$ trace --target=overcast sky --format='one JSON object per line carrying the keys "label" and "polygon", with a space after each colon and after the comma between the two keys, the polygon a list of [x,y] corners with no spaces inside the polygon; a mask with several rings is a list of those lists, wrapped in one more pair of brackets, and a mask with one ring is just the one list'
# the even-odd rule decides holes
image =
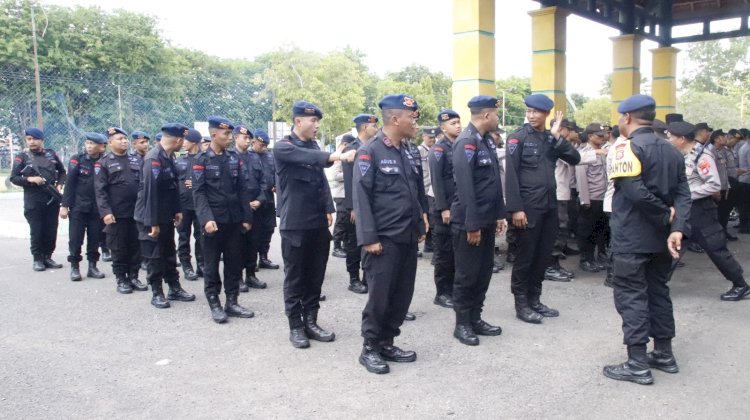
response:
{"label": "overcast sky", "polygon": [[[97,5],[107,10],[120,8],[152,15],[158,18],[160,31],[173,45],[198,50],[221,57],[251,59],[260,54],[285,46],[295,45],[304,49],[325,52],[349,45],[366,53],[366,64],[378,74],[398,70],[412,63],[422,64],[433,70],[452,74],[452,0],[379,0],[372,2],[356,0],[329,0],[317,1],[287,0],[247,1],[231,0],[191,1],[179,2],[150,0],[53,0],[43,2],[64,5]],[[572,15],[568,19],[567,46],[567,92],[597,96],[602,80],[612,67],[612,44],[609,38],[619,33],[615,30]],[[531,69],[531,19],[526,12],[539,8],[539,3],[529,0],[496,0],[496,77],[529,76]],[[640,71],[650,79],[651,67],[651,54],[648,50],[657,46],[654,42],[643,41]],[[418,48],[405,48],[403,42],[412,43]],[[678,73],[682,72],[684,66],[679,66]]]}

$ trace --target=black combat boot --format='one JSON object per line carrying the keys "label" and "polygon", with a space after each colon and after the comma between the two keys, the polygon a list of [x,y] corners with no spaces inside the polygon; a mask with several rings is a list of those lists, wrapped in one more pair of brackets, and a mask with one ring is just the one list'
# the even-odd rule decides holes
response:
{"label": "black combat boot", "polygon": [[453,308],[454,306],[451,296],[451,295],[445,293],[437,295],[434,299],[433,303],[439,306],[441,306],[445,308]]}
{"label": "black combat boot", "polygon": [[308,338],[318,341],[325,342],[330,342],[335,340],[335,333],[322,329],[317,323],[318,313],[318,309],[313,309],[304,315],[303,319],[304,323],[304,330]]}
{"label": "black combat boot", "polygon": [[34,256],[33,263],[32,267],[34,271],[45,271],[46,269],[44,262],[44,259],[41,257]]}
{"label": "black combat boot", "polygon": [[107,248],[102,248],[102,256],[101,260],[104,262],[111,262],[112,260],[112,258],[110,250]]}
{"label": "black combat boot", "polygon": [[196,281],[198,278],[198,276],[194,270],[190,261],[181,261],[181,265],[183,269],[184,278],[189,281]]}
{"label": "black combat boot", "polygon": [[210,307],[212,319],[217,323],[222,323],[226,322],[228,318],[226,313],[222,307],[219,297],[215,295],[212,295],[207,297],[208,302]]}
{"label": "black combat boot", "polygon": [[548,307],[542,303],[541,303],[539,295],[528,295],[528,303],[530,308],[544,317],[559,317],[559,311]]}
{"label": "black combat boot", "polygon": [[384,360],[394,362],[407,363],[416,361],[417,357],[416,352],[402,349],[393,345],[393,338],[388,340],[382,340],[380,343],[380,354]]}
{"label": "black combat boot", "polygon": [[481,310],[472,310],[470,320],[471,318],[471,325],[473,330],[476,335],[491,336],[496,336],[501,335],[502,331],[502,327],[492,325],[485,321],[481,319]]}
{"label": "black combat boot", "polygon": [[157,281],[153,281],[151,284],[151,287],[153,295],[151,301],[151,303],[154,307],[162,309],[164,308],[168,308],[171,306],[169,302],[165,297],[163,291],[161,280]]}
{"label": "black combat boot", "polygon": [[389,372],[389,367],[383,358],[380,352],[381,349],[379,345],[375,340],[365,339],[362,351],[359,357],[359,361],[369,372],[377,374],[385,374]]}
{"label": "black combat boot", "polygon": [[475,346],[479,344],[479,340],[473,329],[471,323],[470,312],[463,310],[461,311],[456,311],[456,323],[453,335],[463,344],[471,346]]}
{"label": "black combat boot", "polygon": [[121,275],[116,278],[117,284],[117,292],[123,294],[131,294],[133,291],[132,286],[128,279],[123,275]]}
{"label": "black combat boot", "polygon": [[304,323],[300,314],[289,314],[288,319],[290,328],[290,332],[289,339],[293,346],[293,347],[302,349],[303,348],[308,348],[310,345],[309,339],[305,333]]}
{"label": "black combat boot", "polygon": [[259,259],[258,267],[264,269],[279,269],[279,265],[274,263],[269,259],[268,258],[267,254],[263,253],[265,254],[260,254]]}
{"label": "black combat boot", "polygon": [[741,300],[750,294],[750,286],[746,285],[739,286],[735,285],[731,289],[720,296],[720,299],[724,301],[737,301]]}
{"label": "black combat boot", "polygon": [[231,295],[227,295],[227,301],[225,307],[225,311],[228,316],[232,317],[247,318],[251,318],[254,316],[254,312],[238,304],[238,294],[233,294]]}
{"label": "black combat boot", "polygon": [[653,384],[654,380],[649,367],[649,360],[646,353],[646,344],[640,345],[628,346],[628,360],[622,364],[605,366],[603,369],[604,376],[613,379],[623,381],[628,381],[643,385],[648,385]]}
{"label": "black combat boot", "polygon": [[529,306],[527,297],[523,295],[515,295],[515,306],[516,314],[517,318],[525,322],[529,323],[538,324],[542,323],[543,316],[536,312]]}
{"label": "black combat boot", "polygon": [[204,265],[202,261],[199,261],[197,264],[196,274],[199,278],[203,278],[204,276]]}
{"label": "black combat boot", "polygon": [[58,269],[63,267],[63,265],[56,262],[50,257],[52,256],[47,256],[43,261],[44,266],[47,268]]}
{"label": "black combat boot", "polygon": [[70,279],[72,281],[80,281],[83,279],[82,278],[79,267],[79,262],[71,262],[71,266]]}
{"label": "black combat boot", "polygon": [[249,288],[245,282],[241,280],[239,283],[238,287],[239,287],[238,289],[240,293],[245,293],[249,292]]}
{"label": "black combat boot", "polygon": [[361,281],[359,276],[359,272],[354,274],[350,274],[350,283],[348,287],[348,290],[358,294],[367,294],[368,290],[367,286]]}
{"label": "black combat boot", "polygon": [[148,286],[143,283],[138,279],[139,275],[139,269],[135,268],[130,271],[129,277],[129,281],[133,290],[142,291],[148,291]]}
{"label": "black combat boot", "polygon": [[680,371],[672,351],[671,339],[660,339],[654,338],[654,351],[648,354],[648,365],[653,368],[669,373],[676,373]]}
{"label": "black combat boot", "polygon": [[87,277],[90,278],[100,279],[105,278],[105,274],[100,271],[97,267],[97,262],[95,261],[90,261],[89,260],[88,265]]}
{"label": "black combat boot", "polygon": [[195,295],[184,290],[181,286],[179,282],[175,282],[169,285],[169,291],[167,295],[167,300],[172,300],[186,302],[194,301],[197,297]]}
{"label": "black combat boot", "polygon": [[256,289],[264,289],[268,286],[267,285],[266,283],[260,280],[252,273],[248,271],[246,275],[245,283],[248,287]]}

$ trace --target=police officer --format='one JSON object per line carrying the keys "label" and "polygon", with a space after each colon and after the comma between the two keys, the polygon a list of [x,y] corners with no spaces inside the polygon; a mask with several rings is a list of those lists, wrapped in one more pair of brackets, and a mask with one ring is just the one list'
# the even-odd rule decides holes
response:
{"label": "police officer", "polygon": [[[139,189],[135,205],[134,218],[136,220],[142,256],[147,261],[147,280],[151,287],[153,293],[151,304],[157,308],[170,308],[169,300],[186,301],[194,301],[196,296],[183,290],[179,282],[179,275],[176,268],[175,225],[182,223],[182,216],[179,197],[178,178],[173,157],[174,152],[180,148],[182,139],[188,134],[188,127],[178,123],[170,123],[162,127],[162,139],[156,146],[147,152],[143,162]],[[166,300],[162,288],[162,280],[170,286]]]}
{"label": "police officer", "polygon": [[[150,137],[146,132],[137,130],[132,132],[130,137],[132,141],[133,153],[138,155],[142,159],[144,158],[149,149],[149,145]],[[158,133],[156,137],[156,142],[159,142],[162,133]]]}
{"label": "police officer", "polygon": [[[434,192],[432,184],[429,161],[429,151],[436,142],[439,131],[438,127],[424,127],[422,130],[422,141],[418,148],[420,156],[423,175],[423,182],[425,189],[425,193],[428,206],[428,221],[430,211],[434,206]],[[431,228],[427,233],[424,246],[424,253],[434,253],[433,233]],[[434,254],[431,262],[434,264]]]}
{"label": "police officer", "polygon": [[260,231],[260,240],[258,248],[258,267],[262,269],[279,269],[279,265],[270,260],[268,256],[270,245],[276,225],[275,184],[275,165],[273,154],[268,152],[268,147],[270,140],[268,133],[265,130],[259,129],[255,131],[255,138],[251,140],[252,148],[252,152],[258,156],[263,171],[265,189],[263,193],[265,200],[258,209],[254,212],[255,225]]}
{"label": "police officer", "polygon": [[323,113],[316,105],[305,101],[296,101],[292,108],[293,126],[292,133],[276,143],[273,151],[278,182],[280,225],[285,274],[284,285],[285,312],[288,318],[290,330],[289,340],[295,348],[308,348],[310,339],[327,342],[335,340],[335,334],[320,327],[317,322],[320,296],[329,254],[331,235],[328,228],[332,223],[333,203],[327,179],[323,170],[337,160],[353,158],[353,151],[343,155],[339,152],[329,153],[320,150],[315,140]]}
{"label": "police officer", "polygon": [[[259,157],[250,151],[251,141],[255,137],[248,127],[239,123],[233,128],[234,150],[243,162],[249,176],[253,178],[252,181],[259,189],[255,198],[251,201],[250,206],[254,215],[259,209],[265,201],[263,191],[266,189],[262,166]],[[244,246],[242,253],[243,263],[243,267],[245,271],[245,280],[240,282],[239,288],[240,292],[248,292],[250,288],[263,289],[267,287],[266,283],[261,281],[256,277],[257,259],[261,228],[257,224],[254,228],[243,233],[242,237]]]}
{"label": "police officer", "polygon": [[[178,255],[185,279],[193,281],[203,276],[203,260],[201,226],[198,220],[194,204],[192,184],[192,170],[196,160],[202,138],[201,133],[194,129],[189,129],[184,139],[183,149],[186,153],[176,160],[175,167],[178,176],[180,204],[182,215],[182,222],[177,226],[178,238]],[[195,241],[195,254],[197,265],[197,269],[193,271],[190,243],[191,230]]]}
{"label": "police officer", "polygon": [[24,215],[30,227],[31,249],[34,271],[43,271],[47,268],[62,268],[62,265],[56,262],[51,258],[56,246],[56,242],[60,201],[59,194],[49,189],[59,189],[65,182],[66,170],[53,150],[44,148],[44,132],[37,128],[27,128],[24,133],[28,152],[19,153],[14,160],[10,180],[14,184],[24,188]]}
{"label": "police officer", "polygon": [[105,225],[104,231],[107,236],[107,244],[112,254],[112,267],[117,283],[117,291],[122,294],[132,293],[133,289],[144,292],[149,288],[138,279],[141,258],[137,227],[133,218],[134,208],[139,186],[142,160],[137,154],[127,154],[129,143],[127,133],[118,127],[111,127],[107,129],[110,152],[94,164],[95,180],[95,192],[98,209]]}
{"label": "police officer", "polygon": [[493,336],[500,335],[502,331],[499,326],[493,326],[480,318],[494,263],[495,234],[503,234],[507,226],[499,167],[495,145],[489,132],[497,127],[499,118],[497,112],[498,100],[494,97],[482,95],[471,98],[467,104],[471,111],[471,121],[456,140],[452,156],[456,193],[450,212],[453,245],[455,256],[455,282],[453,290],[453,304],[456,315],[454,335],[462,344],[474,346],[480,344],[477,335]]}
{"label": "police officer", "polygon": [[[349,216],[343,204],[345,196],[344,176],[342,168],[341,162],[337,162],[331,167],[330,174],[332,177],[330,187],[335,209],[336,209],[335,220],[333,226],[333,248],[331,255],[338,258],[346,258],[346,253],[343,245],[346,241],[346,227]],[[336,138],[337,144],[337,148],[345,148],[354,140],[354,136],[348,133]]]}
{"label": "police officer", "polygon": [[559,317],[559,312],[544,305],[540,301],[545,270],[549,265],[554,242],[548,239],[557,237],[558,225],[555,172],[556,161],[560,159],[572,165],[579,164],[580,155],[571,144],[559,135],[563,114],[558,112],[550,132],[545,129],[547,117],[555,102],[541,94],[533,94],[524,98],[528,123],[509,136],[506,160],[506,207],[518,232],[517,257],[512,272],[511,289],[515,299],[516,316],[526,322],[541,324],[543,317]]}
{"label": "police officer", "polygon": [[[667,284],[673,257],[677,259],[683,236],[689,235],[690,193],[686,176],[684,159],[676,149],[655,134],[651,126],[655,116],[655,100],[648,95],[633,95],[618,105],[620,133],[628,139],[615,147],[615,156],[610,167],[609,176],[615,183],[611,221],[614,276],[613,283],[615,305],[623,321],[624,342],[627,346],[628,360],[622,364],[605,366],[602,373],[609,378],[650,385],[653,381],[649,366],[673,373],[679,370],[672,354],[671,340],[675,333],[672,305]],[[648,356],[645,349],[650,336],[655,338],[654,352]]]}
{"label": "police officer", "polygon": [[[352,185],[354,170],[353,162],[342,162],[342,169],[344,177],[344,189],[345,193],[343,204],[347,211],[348,219],[348,223],[346,223],[346,241],[344,245],[346,253],[346,267],[349,274],[349,283],[348,290],[360,294],[367,293],[368,290],[366,278],[360,278],[361,248],[357,243],[356,224],[356,217],[353,207],[353,185]],[[358,134],[357,138],[344,148],[343,152],[356,151],[370,140],[377,133],[379,120],[375,115],[367,114],[359,114],[353,120],[356,130]]]}
{"label": "police officer", "polygon": [[669,125],[668,130],[669,139],[685,157],[685,166],[692,202],[690,213],[691,237],[687,240],[697,242],[726,279],[732,282],[732,288],[721,296],[721,300],[730,301],[737,301],[742,299],[750,293],[750,289],[743,276],[743,269],[727,248],[727,239],[719,222],[716,202],[721,190],[721,183],[713,153],[707,148],[698,149],[694,138],[695,126],[687,122],[676,122]]}
{"label": "police officer", "polygon": [[447,109],[439,112],[437,119],[444,136],[431,147],[428,156],[429,171],[431,179],[431,186],[434,196],[430,209],[429,219],[432,233],[432,240],[434,268],[434,280],[436,287],[436,295],[433,302],[437,305],[447,308],[453,308],[453,297],[455,269],[453,246],[450,223],[451,213],[450,208],[456,197],[456,187],[453,171],[453,146],[461,132],[461,123],[459,114],[451,109]]}
{"label": "police officer", "polygon": [[[197,216],[203,232],[204,274],[204,289],[211,311],[212,319],[217,323],[226,323],[228,316],[244,318],[250,318],[254,316],[253,312],[238,304],[239,286],[243,267],[242,250],[242,233],[252,229],[253,214],[249,203],[259,195],[259,187],[253,177],[249,176],[243,160],[234,151],[228,150],[234,125],[228,119],[218,116],[208,117],[208,123],[211,141],[208,149],[197,156],[192,172],[193,197]],[[223,309],[219,297],[222,285],[219,273],[219,264],[222,257],[224,265],[224,286],[226,297],[226,304]]]}
{"label": "police officer", "polygon": [[69,228],[69,253],[68,260],[71,265],[70,281],[82,281],[79,264],[82,259],[81,250],[85,234],[87,242],[87,252],[88,268],[87,277],[100,279],[106,276],[97,269],[97,262],[100,256],[99,252],[100,238],[104,225],[98,211],[94,187],[94,166],[105,151],[107,140],[101,133],[85,133],[85,152],[73,156],[70,160],[66,183],[59,216],[63,219],[70,217]]}
{"label": "police officer", "polygon": [[418,104],[413,97],[404,94],[386,95],[379,103],[384,126],[368,143],[358,149],[353,178],[353,196],[358,244],[364,248],[362,263],[369,289],[368,300],[362,314],[362,335],[365,343],[358,361],[370,372],[381,374],[389,372],[387,361],[402,362],[412,362],[416,360],[416,352],[403,350],[393,345],[394,338],[400,334],[400,327],[403,322],[413,295],[417,263],[418,242],[424,240],[426,229],[424,209],[419,199],[419,185],[423,185],[423,179],[405,140],[415,135],[417,130]]}

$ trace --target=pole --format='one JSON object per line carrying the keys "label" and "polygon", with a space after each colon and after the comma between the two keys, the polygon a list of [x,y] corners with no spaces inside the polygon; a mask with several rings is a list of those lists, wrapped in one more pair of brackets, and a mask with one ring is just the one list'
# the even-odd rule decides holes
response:
{"label": "pole", "polygon": [[505,91],[503,91],[502,94],[502,121],[503,129],[505,129],[506,123],[505,118],[506,114],[506,110],[505,97],[506,99]]}
{"label": "pole", "polygon": [[43,129],[43,122],[41,98],[40,74],[39,70],[37,49],[36,28],[34,9],[34,5],[32,2],[31,7],[32,40],[33,44],[33,59],[35,74],[36,105],[37,121],[38,128]]}
{"label": "pole", "polygon": [[118,97],[118,107],[119,127],[121,128],[123,127],[122,114],[121,92],[121,87],[118,83],[117,87]]}

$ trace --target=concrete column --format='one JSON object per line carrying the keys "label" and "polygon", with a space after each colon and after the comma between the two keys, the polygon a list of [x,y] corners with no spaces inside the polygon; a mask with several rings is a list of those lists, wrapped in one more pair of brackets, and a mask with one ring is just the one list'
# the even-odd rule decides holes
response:
{"label": "concrete column", "polygon": [[679,49],[672,47],[662,47],[650,50],[652,54],[652,95],[656,101],[656,117],[664,122],[666,114],[676,112],[676,77],[677,57]]}
{"label": "concrete column", "polygon": [[549,96],[555,103],[555,107],[550,114],[551,120],[557,110],[567,114],[566,81],[566,19],[569,13],[565,10],[555,7],[548,7],[528,12],[532,19],[532,60],[531,89],[533,93],[540,93]]}
{"label": "concrete column", "polygon": [[628,97],[640,92],[640,55],[641,37],[633,34],[626,34],[610,38],[613,42],[613,68],[611,90],[611,98],[612,102],[611,111],[611,123],[615,124],[620,117],[616,110],[619,103]]}

